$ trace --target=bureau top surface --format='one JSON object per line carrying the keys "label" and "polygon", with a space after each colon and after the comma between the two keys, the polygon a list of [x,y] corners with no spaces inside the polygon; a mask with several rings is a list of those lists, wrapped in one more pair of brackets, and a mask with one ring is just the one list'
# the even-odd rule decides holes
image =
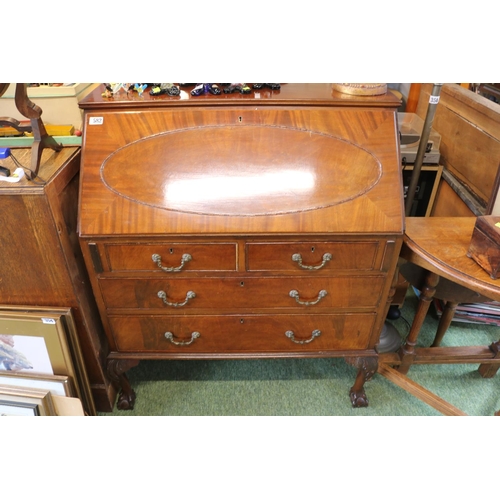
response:
{"label": "bureau top surface", "polygon": [[[98,87],[79,102],[79,106],[84,109],[122,109],[134,107],[170,107],[224,105],[236,105],[240,106],[253,105],[322,105],[353,106],[398,107],[400,103],[399,99],[390,92],[376,96],[358,96],[341,93],[333,89],[332,83],[284,83],[278,91],[265,88],[254,90],[247,94],[235,93],[214,95],[209,93],[193,97],[190,93],[194,85],[180,87],[180,96],[170,96],[166,95],[154,96],[149,95],[149,87],[141,95],[133,91],[127,92],[121,90],[111,97],[103,97],[104,86]],[[251,88],[253,84],[248,84]]]}
{"label": "bureau top surface", "polygon": [[214,99],[210,106],[145,107],[124,109],[114,107],[86,108],[83,144],[79,228],[81,236],[147,235],[312,234],[347,233],[403,233],[403,201],[399,160],[396,115],[394,107],[367,107],[326,105],[308,106],[305,97],[301,102],[276,104],[272,106],[219,106]]}

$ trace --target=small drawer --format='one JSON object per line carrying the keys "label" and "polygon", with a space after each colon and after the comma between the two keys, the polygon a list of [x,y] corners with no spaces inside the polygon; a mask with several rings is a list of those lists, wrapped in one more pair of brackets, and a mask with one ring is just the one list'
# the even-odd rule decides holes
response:
{"label": "small drawer", "polygon": [[247,243],[246,248],[246,266],[248,271],[304,271],[326,273],[342,270],[362,270],[366,271],[373,270],[379,244],[376,240],[365,242],[325,242],[295,243]]}
{"label": "small drawer", "polygon": [[371,308],[378,306],[385,281],[383,276],[347,276],[332,277],[328,276],[308,278],[296,277],[276,278],[199,278],[147,279],[100,279],[99,283],[106,307],[113,309],[125,308],[160,309],[173,314],[194,309],[247,310],[278,308],[289,308],[299,311],[312,311],[328,309]]}
{"label": "small drawer", "polygon": [[195,271],[236,271],[237,255],[237,246],[233,243],[198,244],[194,243],[166,243],[164,244],[132,244],[122,245],[108,244],[104,246],[110,271],[152,271],[165,272],[169,274],[176,274]]}
{"label": "small drawer", "polygon": [[181,316],[109,316],[109,320],[119,352],[150,352],[167,353],[174,356],[187,357],[191,354],[214,354],[221,355],[235,353],[278,353],[344,351],[367,349],[373,329],[375,314],[337,314],[331,315],[271,315]]}

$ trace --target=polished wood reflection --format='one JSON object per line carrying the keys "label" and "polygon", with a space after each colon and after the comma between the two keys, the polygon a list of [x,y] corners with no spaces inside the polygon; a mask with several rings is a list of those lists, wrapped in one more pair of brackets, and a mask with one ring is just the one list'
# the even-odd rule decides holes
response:
{"label": "polished wood reflection", "polygon": [[103,182],[118,195],[153,207],[211,215],[260,215],[293,212],[322,208],[351,200],[370,190],[379,180],[382,172],[381,165],[375,156],[353,143],[328,134],[294,128],[263,125],[222,125],[182,129],[157,135],[136,141],[118,151],[103,164],[102,171]]}
{"label": "polished wood reflection", "polygon": [[343,232],[347,233],[384,232],[402,232],[401,194],[394,188],[401,183],[395,129],[395,113],[390,110],[301,106],[282,109],[268,108],[180,108],[160,110],[127,111],[118,113],[91,111],[86,119],[102,117],[102,125],[85,125],[85,141],[93,147],[85,149],[80,226],[81,234],[163,234],[166,230],[190,234],[202,232],[219,233]]}

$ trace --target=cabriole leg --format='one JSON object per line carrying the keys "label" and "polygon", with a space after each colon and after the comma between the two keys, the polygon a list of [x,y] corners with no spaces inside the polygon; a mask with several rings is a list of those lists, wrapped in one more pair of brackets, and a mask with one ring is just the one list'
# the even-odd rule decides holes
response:
{"label": "cabriole leg", "polygon": [[350,397],[352,406],[357,408],[362,407],[368,407],[368,399],[365,394],[364,387],[365,382],[370,381],[378,368],[378,357],[360,357],[358,358],[346,358],[347,363],[358,368],[357,376],[354,384],[350,390]]}
{"label": "cabriole leg", "polygon": [[119,395],[117,403],[117,408],[121,410],[132,410],[134,406],[136,395],[129,382],[128,378],[125,374],[125,372],[139,364],[139,360],[125,359],[108,359],[107,370],[111,380],[119,392]]}

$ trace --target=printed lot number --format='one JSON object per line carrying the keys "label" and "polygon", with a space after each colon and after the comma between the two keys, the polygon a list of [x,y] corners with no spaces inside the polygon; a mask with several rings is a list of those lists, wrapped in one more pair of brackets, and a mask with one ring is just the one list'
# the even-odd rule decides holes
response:
{"label": "printed lot number", "polygon": [[89,120],[89,125],[102,125],[104,120],[104,118],[102,117],[90,117]]}

